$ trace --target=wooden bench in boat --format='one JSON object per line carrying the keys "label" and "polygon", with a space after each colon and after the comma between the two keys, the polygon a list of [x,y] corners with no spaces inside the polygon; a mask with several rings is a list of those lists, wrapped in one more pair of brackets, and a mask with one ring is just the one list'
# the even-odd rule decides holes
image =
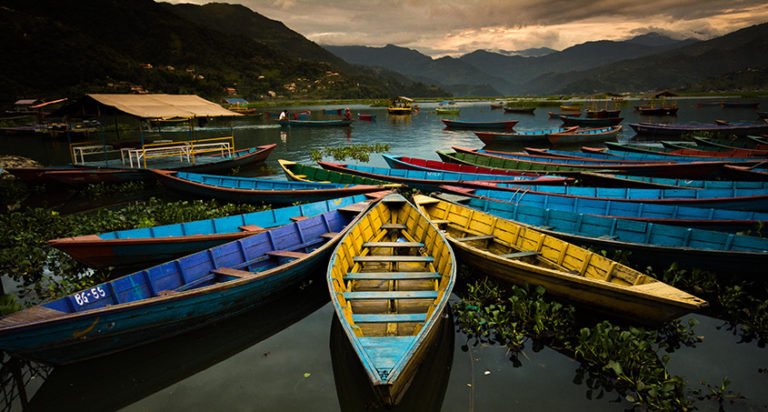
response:
{"label": "wooden bench in boat", "polygon": [[447,224],[451,222],[449,220],[437,219],[432,219],[431,221],[434,225],[438,226],[443,224]]}
{"label": "wooden bench in boat", "polygon": [[294,216],[296,217],[291,217],[290,220],[294,222],[302,221],[303,220],[308,219],[308,217],[306,216]]}
{"label": "wooden bench in boat", "polygon": [[275,257],[279,257],[297,259],[308,255],[307,253],[284,250],[276,250],[272,251],[266,252],[266,256],[267,255]]}
{"label": "wooden bench in boat", "polygon": [[346,300],[365,300],[388,299],[436,299],[438,295],[438,291],[382,291],[380,292],[376,291],[363,291],[359,292],[344,292],[343,295]]}
{"label": "wooden bench in boat", "polygon": [[477,235],[479,236],[474,236],[459,238],[452,238],[455,240],[463,242],[472,241],[488,240],[492,240],[496,237],[492,235]]}
{"label": "wooden bench in boat", "polygon": [[440,279],[442,276],[437,272],[349,272],[344,276],[344,280],[410,280],[433,279]]}
{"label": "wooden bench in boat", "polygon": [[211,270],[211,272],[216,274],[235,277],[239,278],[243,278],[252,277],[256,275],[255,273],[247,271],[232,268],[228,267],[222,267]]}
{"label": "wooden bench in boat", "polygon": [[239,230],[247,232],[253,232],[254,234],[263,232],[268,230],[264,228],[256,225],[244,225],[239,227]]}
{"label": "wooden bench in boat", "polygon": [[420,242],[365,242],[361,247],[368,248],[382,247],[403,248],[416,248],[425,247],[424,243]]}
{"label": "wooden bench in boat", "polygon": [[433,262],[434,258],[431,256],[399,256],[377,255],[370,255],[368,256],[355,256],[353,259],[354,262],[421,262],[426,263]]}
{"label": "wooden bench in boat", "polygon": [[381,225],[381,229],[392,230],[404,230],[407,228],[406,225],[402,224],[394,223],[385,223]]}
{"label": "wooden bench in boat", "polygon": [[321,238],[330,239],[332,239],[338,235],[340,234],[337,232],[328,232],[320,235]]}
{"label": "wooden bench in boat", "polygon": [[357,214],[358,213],[365,210],[365,209],[369,207],[369,204],[364,202],[360,202],[353,204],[336,209],[343,212],[349,212]]}
{"label": "wooden bench in boat", "polygon": [[427,317],[427,313],[417,313],[397,314],[394,313],[390,314],[356,314],[352,315],[352,318],[355,323],[392,323],[415,322],[425,322]]}
{"label": "wooden bench in boat", "polygon": [[540,253],[536,251],[532,251],[530,250],[528,251],[523,251],[506,254],[501,255],[502,257],[510,259],[517,259],[527,257],[534,257],[540,255]]}

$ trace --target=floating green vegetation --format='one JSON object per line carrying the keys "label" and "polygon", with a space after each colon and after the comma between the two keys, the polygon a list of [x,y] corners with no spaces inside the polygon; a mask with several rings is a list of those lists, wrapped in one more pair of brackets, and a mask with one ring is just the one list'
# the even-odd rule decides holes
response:
{"label": "floating green vegetation", "polygon": [[313,161],[320,161],[325,156],[330,156],[334,158],[334,160],[343,161],[349,158],[364,162],[368,161],[371,153],[376,153],[387,152],[391,149],[389,144],[377,144],[379,143],[370,145],[365,144],[336,147],[328,147],[321,149],[312,149],[310,156]]}
{"label": "floating green vegetation", "polygon": [[218,217],[250,212],[263,209],[249,204],[220,204],[215,201],[181,201],[169,202],[151,198],[146,201],[132,202],[119,209],[102,208],[95,212],[68,215],[64,216],[54,210],[43,208],[24,208],[0,214],[0,274],[5,274],[20,284],[22,297],[29,297],[29,301],[45,300],[78,290],[107,279],[113,275],[109,270],[91,270],[58,250],[48,246],[47,241],[56,238],[151,226]]}
{"label": "floating green vegetation", "polygon": [[701,340],[692,330],[696,323],[693,319],[686,325],[678,321],[670,322],[656,330],[615,325],[606,320],[588,327],[578,327],[575,318],[576,308],[547,299],[544,288],[506,287],[484,278],[467,285],[461,301],[453,306],[459,328],[477,343],[496,343],[508,346],[511,361],[517,366],[522,366],[519,356],[528,340],[532,341],[533,350],[537,351],[546,345],[581,362],[574,380],[575,384],[586,384],[588,399],[599,399],[614,391],[634,407],[649,410],[691,410],[695,399],[710,399],[720,402],[737,400],[741,397],[727,389],[727,380],[717,387],[709,386],[704,390],[687,391],[683,378],[669,374],[666,366],[670,357],[658,353],[671,352],[683,346],[693,346]]}

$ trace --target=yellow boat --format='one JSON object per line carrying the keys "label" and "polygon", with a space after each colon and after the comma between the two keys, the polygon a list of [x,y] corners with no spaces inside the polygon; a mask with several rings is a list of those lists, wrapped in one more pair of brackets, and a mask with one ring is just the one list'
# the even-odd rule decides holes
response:
{"label": "yellow boat", "polygon": [[599,254],[537,231],[532,227],[501,218],[457,204],[417,194],[413,199],[421,211],[442,228],[459,258],[487,274],[512,283],[540,285],[546,288],[549,293],[637,323],[656,324],[668,321],[706,306],[707,302],[703,300]]}
{"label": "yellow boat", "polygon": [[337,246],[328,267],[327,280],[336,314],[376,393],[384,405],[396,405],[405,393],[427,351],[440,344],[435,338],[456,278],[456,263],[451,247],[438,229],[410,203],[397,193],[386,196],[370,208],[357,224],[350,228]]}
{"label": "yellow boat", "polygon": [[437,107],[435,110],[436,114],[458,114],[460,113],[460,109],[455,107]]}
{"label": "yellow boat", "polygon": [[412,102],[413,104],[413,99],[402,96],[393,99],[387,110],[389,114],[398,115],[404,115],[411,114],[413,111]]}

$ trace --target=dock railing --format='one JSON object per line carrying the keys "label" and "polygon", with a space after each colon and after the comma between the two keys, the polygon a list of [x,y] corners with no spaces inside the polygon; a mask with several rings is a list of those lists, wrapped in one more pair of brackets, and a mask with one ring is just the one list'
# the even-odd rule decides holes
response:
{"label": "dock railing", "polygon": [[234,156],[234,136],[223,137],[177,142],[169,141],[145,144],[140,148],[124,148],[117,150],[112,150],[112,145],[94,144],[96,142],[87,142],[71,145],[71,152],[74,164],[84,164],[86,156],[114,154],[119,152],[121,165],[131,168],[148,168],[148,161],[156,159],[174,158],[178,157],[178,162],[194,164],[200,155],[215,155],[225,158]]}

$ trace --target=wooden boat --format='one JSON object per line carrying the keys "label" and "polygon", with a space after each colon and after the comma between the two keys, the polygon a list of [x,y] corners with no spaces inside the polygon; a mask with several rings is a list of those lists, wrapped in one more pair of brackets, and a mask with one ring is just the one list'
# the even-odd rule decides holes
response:
{"label": "wooden boat", "polygon": [[476,136],[487,145],[525,143],[548,143],[547,136],[553,133],[559,133],[571,131],[578,129],[578,125],[566,128],[540,129],[514,131],[505,133],[497,132],[475,132]]}
{"label": "wooden boat", "polygon": [[666,204],[652,201],[646,202],[642,200],[627,202],[618,201],[613,197],[596,197],[566,196],[539,191],[514,191],[455,187],[444,185],[441,190],[446,192],[498,201],[564,211],[639,221],[730,232],[734,232],[755,229],[768,222],[768,213],[745,210],[736,210]]}
{"label": "wooden boat", "polygon": [[649,116],[676,116],[679,108],[676,106],[659,106],[652,105],[648,106],[635,106],[635,110],[639,112],[640,115]]}
{"label": "wooden boat", "polygon": [[600,173],[584,172],[578,178],[581,183],[587,186],[604,187],[627,187],[672,188],[707,189],[763,189],[768,190],[768,182],[750,181],[722,180],[701,180],[675,179]]}
{"label": "wooden boat", "polygon": [[565,151],[558,151],[550,149],[534,148],[525,147],[522,151],[510,151],[484,148],[480,149],[473,149],[480,154],[498,156],[507,158],[524,159],[535,161],[540,160],[547,161],[570,160],[575,160],[581,163],[586,164],[599,163],[621,165],[630,164],[669,163],[673,160],[637,160],[618,158],[606,158],[594,159],[586,157],[584,153],[574,152],[569,152],[573,155],[564,155]]}
{"label": "wooden boat", "polygon": [[586,112],[586,118],[616,118],[620,117],[621,109],[612,110],[606,109],[588,109]]}
{"label": "wooden boat", "polygon": [[306,202],[312,202],[384,190],[383,186],[371,185],[351,185],[324,183],[314,183],[283,181],[227,176],[198,174],[179,172],[152,170],[160,183],[171,189],[190,194],[207,198],[213,198],[235,202],[285,204],[301,201]]}
{"label": "wooden boat", "polygon": [[463,173],[384,168],[361,165],[356,165],[326,162],[317,162],[324,169],[398,183],[421,190],[428,191],[437,190],[439,185],[444,184],[473,187],[477,185],[479,181],[513,181],[519,184],[565,184],[568,180],[561,177],[487,174]]}
{"label": "wooden boat", "polygon": [[622,125],[618,125],[602,128],[589,128],[572,130],[547,134],[547,138],[552,146],[567,144],[575,144],[588,142],[603,141],[616,138],[616,136],[622,129]]}
{"label": "wooden boat", "polygon": [[762,182],[768,181],[768,161],[751,166],[725,165],[725,173],[726,177],[736,179],[743,180],[764,181]]}
{"label": "wooden boat", "polygon": [[532,185],[520,186],[506,182],[477,182],[472,188],[488,189],[495,191],[505,191],[504,200],[516,194],[524,195],[531,194],[545,194],[558,197],[579,198],[585,200],[605,199],[615,203],[637,203],[658,204],[739,210],[762,211],[768,211],[768,190],[762,189],[689,189],[681,188],[667,189],[645,188],[611,188],[572,186],[544,186]]}
{"label": "wooden boat", "polygon": [[[408,157],[404,156],[392,156],[384,154],[383,156],[389,167],[394,169],[417,170],[436,172],[449,172],[473,174],[483,174],[514,176],[541,177],[543,173],[525,172],[492,168],[444,162],[440,161]],[[567,184],[571,182],[572,178],[564,178],[561,184]],[[556,178],[556,176],[548,176],[551,178]]]}
{"label": "wooden boat", "polygon": [[768,145],[768,135],[755,136],[753,135],[746,135],[745,138],[754,142],[757,144],[762,145]]}
{"label": "wooden boat", "polygon": [[490,107],[492,110],[498,109],[502,109],[504,105],[502,104],[504,103],[492,103],[491,102]]}
{"label": "wooden boat", "polygon": [[675,124],[647,123],[641,122],[639,123],[630,123],[630,126],[639,134],[645,134],[661,136],[674,136],[678,137],[685,133],[700,133],[704,132],[709,133],[733,134],[737,135],[758,134],[768,132],[768,124],[764,123],[744,123],[724,125],[712,124],[687,124],[679,123]]}
{"label": "wooden boat", "polygon": [[[551,171],[560,174],[565,171],[586,171],[609,170],[623,174],[627,174],[660,177],[689,178],[702,180],[707,178],[718,177],[722,171],[724,165],[729,163],[722,161],[676,163],[670,162],[666,163],[650,162],[642,164],[632,163],[599,162],[587,163],[579,159],[556,159],[538,158],[534,160],[511,156],[507,157],[489,154],[476,149],[471,149],[453,146],[453,150],[457,153],[464,153],[463,160],[477,165],[519,170]],[[445,158],[451,159],[450,155]],[[443,154],[438,153],[442,158]]]}
{"label": "wooden boat", "polygon": [[282,159],[278,159],[278,163],[283,171],[287,179],[291,181],[314,183],[360,184],[367,185],[377,185],[384,186],[388,188],[396,188],[401,186],[400,184],[392,183],[388,181],[360,176],[352,174],[338,172]]}
{"label": "wooden boat", "polygon": [[768,151],[761,151],[739,148],[732,148],[728,149],[719,147],[707,146],[697,146],[692,149],[684,145],[680,145],[676,142],[660,141],[661,144],[672,152],[683,151],[683,155],[687,155],[688,152],[701,157],[715,157],[724,158],[728,157],[743,158],[764,158],[768,157]]}
{"label": "wooden boat", "polygon": [[442,234],[426,217],[400,195],[392,194],[385,197],[371,207],[359,221],[354,224],[339,242],[328,265],[327,278],[332,303],[340,323],[367,373],[372,385],[385,405],[395,405],[401,399],[435,337],[456,279],[456,262],[451,248]]}
{"label": "wooden boat", "polygon": [[395,115],[408,115],[412,114],[413,110],[413,99],[408,98],[403,96],[400,96],[392,100],[392,101],[387,109],[388,114]]}
{"label": "wooden boat", "polygon": [[634,221],[519,205],[463,196],[448,196],[451,200],[493,215],[536,227],[540,231],[570,242],[595,248],[599,250],[619,250],[631,252],[630,262],[655,266],[663,270],[675,261],[684,268],[701,268],[736,275],[764,276],[765,266],[768,262],[768,239],[729,233]]}
{"label": "wooden boat", "polygon": [[[686,157],[692,160],[722,160],[732,162],[748,162],[752,163],[759,161],[754,154],[739,150],[725,151],[714,151],[702,150],[669,142],[662,142],[663,147],[661,149],[644,145],[635,145],[626,143],[612,142],[604,142],[605,146],[614,151],[629,152],[655,155],[660,156],[666,156],[672,161],[685,161]],[[633,155],[623,155],[630,158]],[[649,158],[649,156],[644,156],[644,158]]]}
{"label": "wooden boat", "polygon": [[225,217],[150,227],[123,230],[49,240],[48,244],[68,254],[78,261],[92,268],[114,268],[146,267],[228,242],[260,233],[272,228],[364,201],[379,194],[354,196]]}
{"label": "wooden boat", "polygon": [[[36,411],[50,411],[67,404],[77,404],[83,399],[89,399],[89,409],[96,411],[116,411],[128,407],[189,378],[226,363],[226,360],[264,341],[306,318],[328,303],[328,293],[323,281],[316,281],[279,293],[271,294],[264,305],[199,329],[155,342],[102,357],[95,361],[53,368],[48,374],[36,374],[34,390],[28,386],[28,402],[25,410]],[[39,370],[47,368],[35,365]]]}
{"label": "wooden boat", "polygon": [[375,114],[363,113],[358,113],[357,116],[358,120],[365,121],[374,121],[376,120],[376,116]]}
{"label": "wooden boat", "polygon": [[436,108],[435,109],[435,113],[438,114],[444,114],[457,115],[460,113],[460,109],[457,107],[438,107]]}
{"label": "wooden boat", "polygon": [[[450,311],[446,310],[436,326],[438,330],[432,346],[426,349],[425,356],[405,393],[393,411],[440,411],[444,401],[451,374],[452,364],[454,356],[455,332],[454,322]],[[377,393],[369,382],[368,374],[362,365],[354,348],[345,333],[338,318],[334,316],[331,322],[330,341],[330,352],[333,371],[334,384],[341,411],[371,411],[386,408],[382,403]]]}
{"label": "wooden boat", "polygon": [[533,227],[498,217],[457,204],[417,194],[415,201],[424,214],[446,231],[446,237],[460,258],[481,272],[512,283],[539,285],[545,287],[548,293],[634,322],[645,324],[659,324],[707,306],[707,302],[606,257],[537,230]]}
{"label": "wooden boat", "polygon": [[519,107],[513,106],[506,106],[508,107],[504,107],[504,112],[507,113],[529,114],[534,114],[536,107],[531,107],[523,106]]}
{"label": "wooden boat", "polygon": [[447,119],[441,119],[446,127],[454,129],[466,129],[470,130],[477,129],[483,130],[488,129],[512,130],[519,121],[515,120],[505,121],[483,122],[468,121]]}
{"label": "wooden boat", "polygon": [[342,234],[369,205],[358,204],[339,209],[209,249],[103,283],[82,291],[0,318],[0,349],[17,356],[54,364],[66,364],[93,358],[198,328],[215,321],[232,316],[259,305],[271,295],[298,286],[315,272],[311,269],[324,265]]}
{"label": "wooden boat", "polygon": [[146,166],[142,163],[127,165],[118,160],[80,162],[74,165],[39,167],[7,168],[9,172],[28,184],[63,184],[71,186],[80,186],[89,184],[104,183],[108,184],[153,179],[152,173],[147,169],[152,168],[168,170],[204,172],[213,172],[226,171],[248,165],[264,162],[277,145],[271,144],[234,151],[232,154],[198,155],[188,161],[181,162],[176,155],[163,155],[157,158],[151,158],[146,161]]}
{"label": "wooden boat", "polygon": [[299,127],[346,127],[351,126],[352,120],[341,119],[321,120],[296,120],[291,119],[279,121],[282,126]]}
{"label": "wooden boat", "polygon": [[715,139],[697,136],[690,137],[698,144],[701,145],[728,150],[737,149],[751,150],[755,151],[768,153],[768,144],[758,142],[758,141],[743,139]]}
{"label": "wooden boat", "polygon": [[562,111],[570,111],[574,112],[576,111],[580,112],[582,108],[581,105],[560,105],[559,108]]}
{"label": "wooden boat", "polygon": [[565,126],[594,127],[599,127],[612,126],[620,124],[624,119],[620,117],[596,118],[582,117],[562,115],[559,117]]}
{"label": "wooden boat", "polygon": [[[731,160],[729,159],[703,158],[662,154],[616,151],[603,147],[599,148],[582,146],[580,152],[562,150],[527,147],[523,148],[524,151],[532,155],[549,157],[554,158],[575,159],[585,162],[616,162],[621,164],[644,163],[661,163],[721,160]],[[614,142],[602,142],[605,144],[610,144]]]}
{"label": "wooden boat", "polygon": [[553,119],[559,119],[562,115],[569,116],[579,117],[581,116],[581,112],[580,110],[578,111],[568,111],[552,112],[548,112],[548,118]]}

